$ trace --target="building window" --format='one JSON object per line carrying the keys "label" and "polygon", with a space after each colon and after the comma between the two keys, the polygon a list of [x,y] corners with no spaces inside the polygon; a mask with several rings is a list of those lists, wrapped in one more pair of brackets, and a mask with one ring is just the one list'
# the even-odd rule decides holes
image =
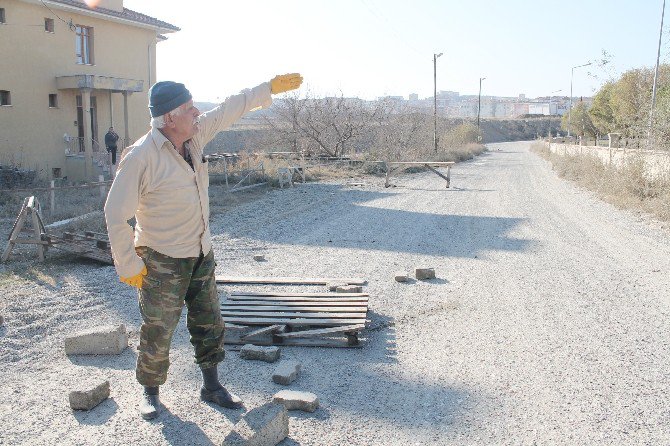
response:
{"label": "building window", "polygon": [[0,90],[0,106],[7,106],[11,105],[11,95],[9,91],[4,90]]}
{"label": "building window", "polygon": [[0,23],[6,23],[5,18],[5,10],[4,8],[0,8]]}
{"label": "building window", "polygon": [[46,33],[47,32],[54,33],[54,19],[49,18],[45,18],[44,21],[44,25]]}
{"label": "building window", "polygon": [[76,27],[76,55],[78,64],[93,64],[93,28],[77,25]]}
{"label": "building window", "polygon": [[49,94],[49,108],[57,108],[58,106],[58,99],[57,94]]}

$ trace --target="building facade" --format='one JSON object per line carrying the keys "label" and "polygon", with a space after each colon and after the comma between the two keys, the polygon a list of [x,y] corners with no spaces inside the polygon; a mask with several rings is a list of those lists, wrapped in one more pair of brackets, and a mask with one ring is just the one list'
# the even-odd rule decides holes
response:
{"label": "building facade", "polygon": [[109,157],[104,146],[104,136],[111,125],[119,135],[119,150],[147,131],[150,117],[147,106],[147,90],[155,82],[156,43],[165,39],[164,34],[179,31],[177,27],[148,16],[123,8],[123,0],[101,0],[95,10],[78,0],[0,0],[0,54],[4,65],[0,73],[0,165],[36,170],[39,177],[46,179],[66,177],[72,181],[97,179],[99,174],[111,173]]}

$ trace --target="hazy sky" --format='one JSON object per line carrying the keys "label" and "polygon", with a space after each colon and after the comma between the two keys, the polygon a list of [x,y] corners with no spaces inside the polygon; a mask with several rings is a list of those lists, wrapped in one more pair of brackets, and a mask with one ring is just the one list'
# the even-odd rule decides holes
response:
{"label": "hazy sky", "polygon": [[[592,96],[606,79],[616,77],[626,69],[655,65],[661,15],[662,0],[353,0],[190,0],[124,0],[125,7],[159,18],[182,29],[158,45],[157,79],[185,82],[197,101],[215,101],[285,72],[300,72],[305,80],[304,87],[318,95],[341,94],[371,99],[385,95],[407,96],[416,92],[421,98],[433,95],[433,54],[443,52],[437,63],[437,89],[477,95],[480,77],[484,77],[482,95],[538,97],[560,89],[562,95],[569,95],[571,67],[593,61],[594,65],[574,70],[574,96]],[[668,60],[670,17],[665,18],[661,61]],[[595,65],[602,59],[603,50],[611,55],[611,62],[603,67]]]}

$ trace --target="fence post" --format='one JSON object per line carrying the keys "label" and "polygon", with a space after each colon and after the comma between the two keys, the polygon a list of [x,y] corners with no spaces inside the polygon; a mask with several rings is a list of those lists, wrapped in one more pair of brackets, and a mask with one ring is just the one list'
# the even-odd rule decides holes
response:
{"label": "fence post", "polygon": [[251,179],[252,173],[250,165],[250,156],[248,156],[247,161],[247,165],[248,165],[247,169],[249,172],[248,177],[250,186],[252,183],[252,177]]}
{"label": "fence post", "polygon": [[50,186],[50,192],[49,197],[50,195],[50,212],[52,216],[55,212],[55,181],[51,179]]}
{"label": "fence post", "polygon": [[100,195],[101,199],[105,197],[105,190],[104,177],[103,175],[99,175],[98,177],[98,181],[101,183],[99,187]]}
{"label": "fence post", "polygon": [[224,173],[226,188],[229,188],[228,180],[227,161],[227,157],[224,156],[223,158],[224,168]]}

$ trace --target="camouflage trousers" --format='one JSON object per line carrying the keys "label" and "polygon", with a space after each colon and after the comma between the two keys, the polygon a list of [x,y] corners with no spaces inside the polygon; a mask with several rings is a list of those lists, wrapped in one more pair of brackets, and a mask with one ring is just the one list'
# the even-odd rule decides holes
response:
{"label": "camouflage trousers", "polygon": [[223,343],[224,329],[215,279],[215,263],[212,250],[205,256],[189,258],[172,258],[147,247],[139,247],[135,249],[145,263],[148,273],[143,280],[142,287],[138,292],[139,306],[143,322],[140,329],[140,342],[136,370],[137,381],[144,386],[160,386],[166,381],[169,364],[169,350],[172,337],[181,315],[184,304],[187,308],[187,325],[190,335],[190,340],[195,350],[195,361],[202,368],[208,368],[221,362],[224,357]]}

